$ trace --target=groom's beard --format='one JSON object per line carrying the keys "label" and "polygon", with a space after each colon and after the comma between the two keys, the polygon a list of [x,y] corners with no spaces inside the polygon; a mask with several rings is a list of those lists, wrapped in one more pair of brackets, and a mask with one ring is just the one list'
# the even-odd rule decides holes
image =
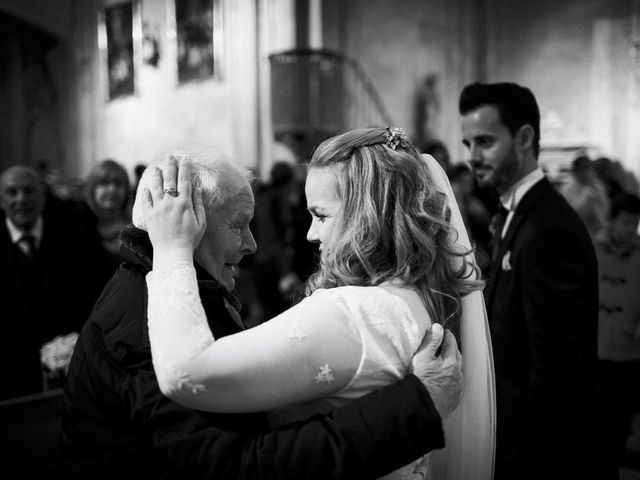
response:
{"label": "groom's beard", "polygon": [[477,183],[480,188],[492,188],[502,192],[512,184],[512,180],[516,175],[520,167],[520,163],[513,142],[508,151],[501,161],[496,165],[491,167],[487,170],[483,170],[484,166],[482,164],[477,167],[472,165],[476,174]]}

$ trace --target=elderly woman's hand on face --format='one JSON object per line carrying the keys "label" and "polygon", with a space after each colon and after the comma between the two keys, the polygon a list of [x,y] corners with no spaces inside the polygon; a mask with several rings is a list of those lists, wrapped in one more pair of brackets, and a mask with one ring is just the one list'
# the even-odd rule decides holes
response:
{"label": "elderly woman's hand on face", "polygon": [[142,208],[148,234],[153,246],[154,254],[153,269],[166,268],[183,261],[192,261],[194,250],[200,242],[206,228],[206,214],[201,191],[192,192],[191,181],[192,177],[190,165],[183,160],[178,161],[171,156],[161,167],[154,167],[148,188],[143,191]]}
{"label": "elderly woman's hand on face", "polygon": [[[463,384],[462,367],[462,359],[454,335],[448,330],[444,331],[441,325],[434,323],[423,340],[422,344],[412,359],[412,372],[421,381],[428,391],[441,417],[445,418],[454,411],[459,402]],[[442,347],[440,355],[436,354],[442,342]]]}

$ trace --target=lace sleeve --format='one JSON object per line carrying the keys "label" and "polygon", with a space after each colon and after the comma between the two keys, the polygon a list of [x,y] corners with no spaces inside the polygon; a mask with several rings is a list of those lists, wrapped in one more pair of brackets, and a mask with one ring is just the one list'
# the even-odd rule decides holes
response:
{"label": "lace sleeve", "polygon": [[174,397],[184,394],[195,395],[206,390],[205,385],[193,381],[185,367],[215,341],[206,321],[206,316],[200,300],[195,269],[191,263],[183,262],[164,270],[152,271],[147,275],[148,297],[148,327],[154,368],[161,391],[167,396]]}
{"label": "lace sleeve", "polygon": [[325,295],[309,297],[277,317],[249,330],[215,340],[210,330],[202,307],[193,266],[187,263],[181,263],[168,269],[148,274],[147,279],[149,293],[148,320],[153,362],[161,391],[175,401],[191,408],[222,413],[264,411],[324,397],[338,391],[350,382],[360,365],[363,349],[359,331],[350,320],[347,307],[336,295]]}

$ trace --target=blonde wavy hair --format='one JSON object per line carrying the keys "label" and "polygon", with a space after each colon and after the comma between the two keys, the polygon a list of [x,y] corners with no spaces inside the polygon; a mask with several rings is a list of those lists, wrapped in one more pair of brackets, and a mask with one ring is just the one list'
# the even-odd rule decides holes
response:
{"label": "blonde wavy hair", "polygon": [[[399,281],[417,288],[433,321],[443,324],[458,333],[459,298],[483,287],[477,267],[469,264],[465,257],[471,252],[455,250],[454,242],[457,237],[449,222],[450,212],[446,194],[436,188],[426,163],[417,150],[403,137],[395,149],[387,145],[388,128],[367,128],[350,131],[324,141],[315,151],[310,163],[310,169],[328,168],[335,179],[336,192],[341,200],[341,216],[336,227],[340,233],[330,248],[323,251],[318,270],[308,279],[304,291],[308,296],[317,289],[350,285],[375,286],[387,281]],[[462,261],[452,261],[454,257],[460,257]]]}

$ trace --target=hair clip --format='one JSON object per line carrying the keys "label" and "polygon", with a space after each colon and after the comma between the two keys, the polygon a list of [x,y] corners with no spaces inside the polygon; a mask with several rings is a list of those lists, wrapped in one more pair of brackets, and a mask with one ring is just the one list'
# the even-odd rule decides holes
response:
{"label": "hair clip", "polygon": [[385,134],[387,141],[385,145],[395,151],[398,146],[401,145],[401,142],[408,142],[407,136],[403,129],[399,127],[388,127]]}

